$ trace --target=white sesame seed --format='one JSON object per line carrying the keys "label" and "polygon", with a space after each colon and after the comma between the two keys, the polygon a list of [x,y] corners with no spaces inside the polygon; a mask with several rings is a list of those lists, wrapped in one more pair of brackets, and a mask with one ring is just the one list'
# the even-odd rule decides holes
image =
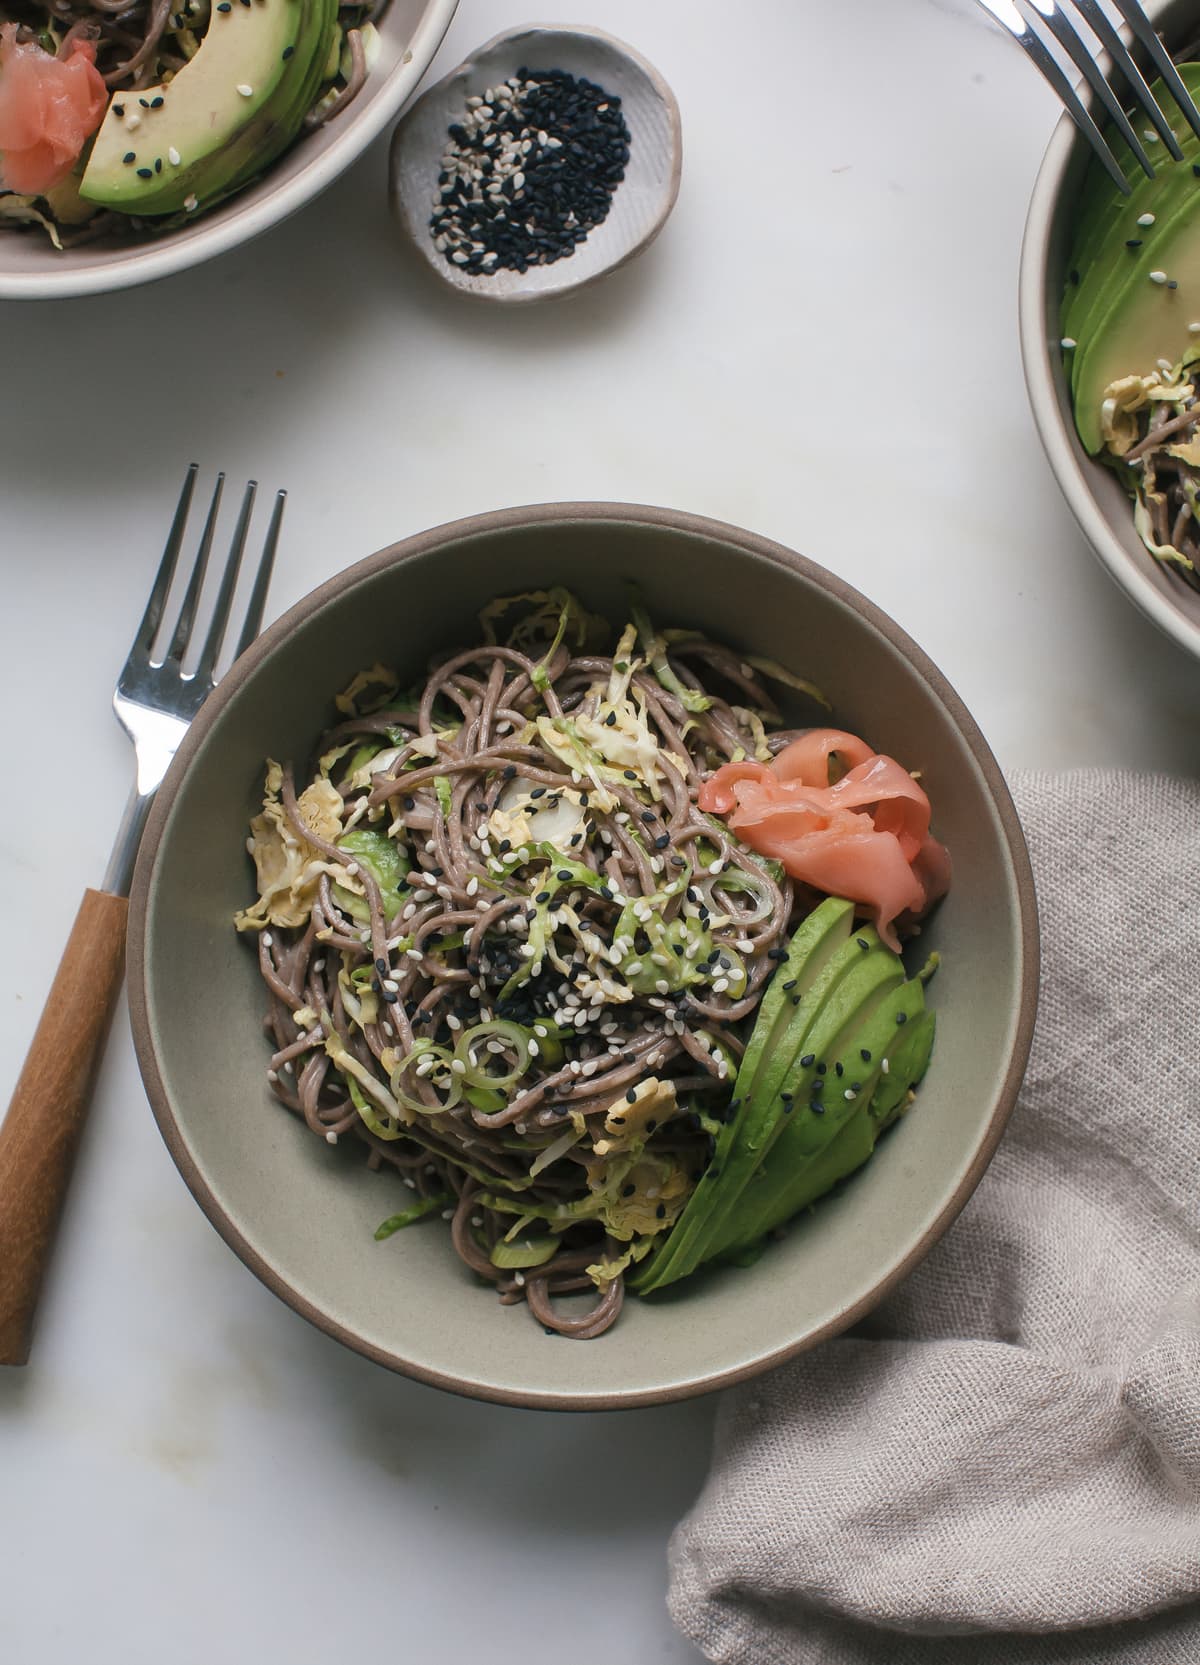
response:
{"label": "white sesame seed", "polygon": [[180,165],[181,160],[181,156],[179,152],[173,145],[168,148],[168,160],[174,166]]}
{"label": "white sesame seed", "polygon": [[657,992],[661,995],[666,995],[669,991],[670,985],[666,979],[657,979],[654,986]]}
{"label": "white sesame seed", "polygon": [[455,1074],[462,1075],[466,1074],[466,1064],[461,1060],[456,1058],[451,1061],[450,1068]]}
{"label": "white sesame seed", "polygon": [[338,1142],[338,1135],[336,1131],[331,1129],[326,1132],[325,1137],[327,1143],[335,1146]]}
{"label": "white sesame seed", "polygon": [[194,194],[190,194],[184,201],[184,207],[186,211],[190,212],[195,210],[198,206],[198,200]]}
{"label": "white sesame seed", "polygon": [[1154,225],[1156,216],[1151,212],[1146,212],[1139,216],[1136,223],[1141,227],[1148,227]]}
{"label": "white sesame seed", "polygon": [[523,1287],[526,1281],[523,1273],[519,1270],[514,1273],[514,1281],[519,1287]]}
{"label": "white sesame seed", "polygon": [[274,1083],[278,1081],[278,1074],[276,1070],[272,1069],[268,1069],[266,1073],[268,1081]]}
{"label": "white sesame seed", "polygon": [[477,876],[472,876],[468,882],[466,888],[466,894],[469,896],[475,896],[479,888],[479,882]]}
{"label": "white sesame seed", "polygon": [[1069,351],[1075,349],[1077,345],[1076,339],[1068,337],[1063,337],[1060,343],[1062,350]]}
{"label": "white sesame seed", "polygon": [[420,962],[424,956],[422,950],[415,948],[411,948],[406,951],[406,957],[413,961]]}
{"label": "white sesame seed", "polygon": [[881,1073],[885,1075],[889,1074],[890,1067],[889,1060],[885,1057],[881,1062]]}
{"label": "white sesame seed", "polygon": [[245,98],[249,98],[253,96],[253,87],[248,84],[242,83],[237,86],[238,93]]}
{"label": "white sesame seed", "polygon": [[1151,282],[1160,285],[1165,284],[1167,280],[1167,276],[1165,272],[1160,270],[1154,270],[1149,273],[1149,278]]}

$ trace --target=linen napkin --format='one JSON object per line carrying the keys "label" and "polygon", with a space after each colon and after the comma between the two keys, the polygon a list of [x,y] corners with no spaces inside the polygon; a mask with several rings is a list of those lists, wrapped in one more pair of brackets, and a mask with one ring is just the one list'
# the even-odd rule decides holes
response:
{"label": "linen napkin", "polygon": [[1007,1132],[975,1195],[940,1244],[863,1326],[724,1398],[711,1470],[698,1502],[672,1538],[670,1606],[676,1625],[714,1661],[765,1665],[1200,1665],[1200,783],[1091,769],[1062,775],[1019,774],[1011,784],[1033,856],[1043,935],[1042,996],[1029,1072]]}

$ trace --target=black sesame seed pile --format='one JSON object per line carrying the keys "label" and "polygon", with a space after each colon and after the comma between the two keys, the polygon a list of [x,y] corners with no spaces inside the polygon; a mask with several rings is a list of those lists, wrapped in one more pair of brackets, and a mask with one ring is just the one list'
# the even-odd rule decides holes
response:
{"label": "black sesame seed pile", "polygon": [[559,70],[533,71],[520,67],[514,77],[467,99],[465,119],[450,126],[430,226],[436,248],[449,262],[470,273],[484,275],[503,269],[521,272],[568,257],[606,217],[630,155],[630,134],[617,99],[594,83]]}

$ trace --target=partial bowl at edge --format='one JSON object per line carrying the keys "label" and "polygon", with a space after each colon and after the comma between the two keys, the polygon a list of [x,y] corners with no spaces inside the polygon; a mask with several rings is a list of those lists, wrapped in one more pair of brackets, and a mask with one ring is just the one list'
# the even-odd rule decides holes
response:
{"label": "partial bowl at edge", "polygon": [[[1019,272],[1019,327],[1025,378],[1034,418],[1047,459],[1071,510],[1097,558],[1124,593],[1147,618],[1184,649],[1200,659],[1200,594],[1149,554],[1134,528],[1132,504],[1112,471],[1087,454],[1076,432],[1061,345],[1060,306],[1067,275],[1074,211],[1091,156],[1090,146],[1065,113],[1054,130],[1034,187],[1027,216]],[[1168,45],[1197,27],[1196,0],[1170,0],[1150,10]]]}
{"label": "partial bowl at edge", "polygon": [[39,230],[0,232],[0,299],[51,300],[113,291],[138,285],[193,267],[249,241],[304,207],[332,183],[398,115],[429,67],[456,11],[458,0],[392,0],[378,26],[381,45],[380,57],[361,91],[342,114],[312,134],[305,134],[255,182],[198,217],[193,225],[140,241],[98,241],[58,252]]}

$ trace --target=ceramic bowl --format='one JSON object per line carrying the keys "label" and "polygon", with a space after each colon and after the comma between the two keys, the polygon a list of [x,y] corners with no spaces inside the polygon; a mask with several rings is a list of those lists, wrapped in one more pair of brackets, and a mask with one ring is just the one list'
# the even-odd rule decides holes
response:
{"label": "ceramic bowl", "polygon": [[[1131,504],[1112,472],[1087,454],[1076,433],[1061,346],[1060,304],[1066,281],[1074,212],[1091,155],[1090,147],[1066,114],[1055,128],[1035,184],[1026,221],[1019,272],[1019,326],[1025,377],[1035,421],[1049,464],[1085,537],[1109,574],[1144,615],[1184,648],[1200,658],[1200,593],[1150,556],[1134,529]],[[1168,45],[1195,37],[1200,16],[1195,0],[1147,7]]]}
{"label": "ceramic bowl", "polygon": [[[673,511],[604,504],[563,504],[502,511],[424,532],[347,569],[290,610],[234,665],[191,727],[157,799],[137,866],[130,923],[128,987],[138,1056],[155,1117],[182,1175],[218,1232],[268,1287],[320,1328],[378,1362],[434,1385],[499,1402],[557,1408],[624,1407],[677,1399],[744,1379],[853,1324],[919,1261],[962,1207],[990,1159],[1022,1079],[1035,1011],[1038,957],[1035,907],[1026,849],[1004,781],[974,721],[924,653],[873,605],[820,567],[754,534]],[[522,1308],[506,1308],[461,1265],[440,1222],[432,1221],[377,1244],[372,1233],[403,1195],[394,1176],[370,1172],[350,1142],[331,1148],[267,1095],[263,992],[255,959],[231,918],[255,893],[245,843],[247,821],[260,805],[263,757],[303,758],[330,718],[332,697],[358,669],[380,659],[415,679],[434,650],[475,639],[475,612],[496,593],[564,583],[610,619],[623,618],[624,579],[634,573],[657,620],[700,627],[735,645],[769,655],[819,683],[840,722],[920,771],[956,867],[953,888],[919,941],[944,959],[930,992],[940,1022],[935,1054],[916,1107],[883,1141],[870,1164],[748,1269],[706,1273],[653,1300],[628,1299],[615,1328],[592,1342],[547,1335]]]}
{"label": "ceramic bowl", "polygon": [[[650,244],[662,228],[677,198],[682,162],[681,126],[676,100],[659,73],[633,49],[599,30],[531,25],[496,36],[421,96],[399,125],[392,143],[390,185],[393,210],[416,251],[440,278],[461,292],[496,302],[524,302],[560,296],[580,288],[625,263]],[[619,99],[630,134],[630,159],[607,216],[567,258],[522,272],[501,270],[487,276],[464,273],[436,249],[428,229],[449,125],[462,119],[466,98],[506,80],[520,68],[561,70],[596,83]]]}
{"label": "ceramic bowl", "polygon": [[304,136],[255,183],[197,219],[194,224],[155,240],[133,243],[100,240],[60,252],[43,235],[5,232],[0,236],[0,299],[58,299],[127,288],[192,267],[245,243],[300,209],[333,182],[397,116],[430,64],[457,8],[457,0],[392,0],[378,26],[381,40],[380,58],[358,97],[334,120],[313,134]]}

